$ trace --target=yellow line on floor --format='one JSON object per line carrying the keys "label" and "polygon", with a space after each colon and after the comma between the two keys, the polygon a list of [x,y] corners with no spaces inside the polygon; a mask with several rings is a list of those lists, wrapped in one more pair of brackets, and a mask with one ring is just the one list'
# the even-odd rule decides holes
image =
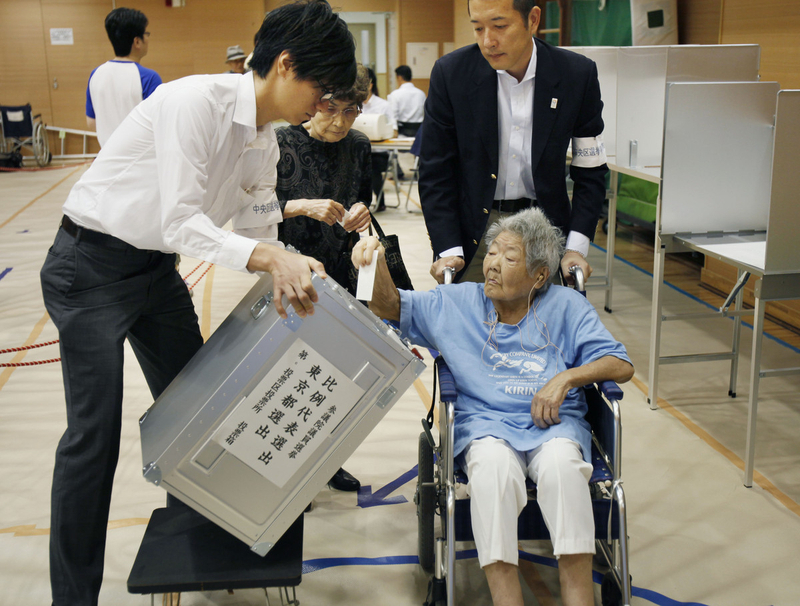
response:
{"label": "yellow line on floor", "polygon": [[203,295],[203,307],[200,327],[204,342],[207,341],[211,333],[211,302],[213,286],[213,280],[216,266],[212,265],[205,276],[205,281]]}
{"label": "yellow line on floor", "polygon": [[0,228],[6,227],[10,222],[40,199],[48,194],[84,167],[85,166],[81,165],[52,186],[46,191],[35,198],[21,208],[2,223],[0,223]]}
{"label": "yellow line on floor", "polygon": [[[24,525],[16,526],[0,529],[0,533],[12,533],[16,537],[37,536],[50,535],[50,528],[36,528],[35,524]],[[112,520],[108,522],[108,530],[148,524],[150,518],[127,518],[129,519]]]}
{"label": "yellow line on floor", "polygon": [[[727,459],[743,472],[745,466],[743,460],[717,440],[706,431],[691,420],[683,413],[677,410],[664,399],[659,397],[657,402],[659,407],[670,414],[678,420],[688,429]],[[769,493],[795,515],[800,516],[800,504],[784,493],[758,471],[754,471],[754,481],[764,490]],[[635,377],[631,380],[643,394],[647,393],[648,389],[645,383]]]}
{"label": "yellow line on floor", "polygon": [[[34,344],[40,335],[45,325],[49,320],[49,315],[45,312],[44,316],[37,323],[30,334],[28,338],[23,345],[23,347]],[[0,391],[8,381],[16,368],[14,367],[9,367],[4,369],[2,373],[0,373]],[[28,349],[17,353],[11,361],[11,363],[19,363],[27,356]],[[57,347],[55,351],[58,351]]]}

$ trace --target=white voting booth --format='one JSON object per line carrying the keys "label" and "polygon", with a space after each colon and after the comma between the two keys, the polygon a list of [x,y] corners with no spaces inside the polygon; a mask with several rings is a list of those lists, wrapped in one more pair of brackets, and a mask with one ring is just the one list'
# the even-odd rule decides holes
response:
{"label": "white voting booth", "polygon": [[596,62],[603,103],[604,140],[610,173],[607,253],[605,282],[598,284],[606,288],[605,309],[610,312],[612,308],[613,280],[613,261],[615,250],[617,174],[621,173],[660,184],[665,100],[666,87],[673,82],[731,81],[758,81],[761,48],[757,45],[687,45],[661,46],[608,47],[573,47],[569,49],[589,57]]}
{"label": "white voting booth", "polygon": [[[800,373],[800,368],[762,370],[760,364],[765,302],[800,298],[800,251],[795,244],[800,224],[797,209],[797,196],[800,189],[800,173],[797,169],[798,153],[796,143],[800,135],[800,91],[780,91],[777,82],[675,82],[667,85],[663,127],[663,157],[656,233],[648,400],[652,408],[656,408],[659,365],[716,360],[731,360],[730,394],[735,396],[741,315],[754,313],[744,485],[752,486],[759,381],[762,377]],[[689,316],[663,317],[661,308],[665,253],[695,250],[736,267],[741,278],[718,313],[689,315],[693,317],[734,317],[734,331],[731,351],[706,354],[660,356],[661,327],[664,320],[685,319]],[[742,311],[740,290],[750,275],[755,276],[755,312]],[[735,300],[734,311],[727,310]]]}
{"label": "white voting booth", "polygon": [[660,174],[666,86],[674,82],[711,82],[758,81],[761,48],[757,45],[680,45],[618,48],[617,70],[615,166],[635,169],[646,176],[657,178]]}

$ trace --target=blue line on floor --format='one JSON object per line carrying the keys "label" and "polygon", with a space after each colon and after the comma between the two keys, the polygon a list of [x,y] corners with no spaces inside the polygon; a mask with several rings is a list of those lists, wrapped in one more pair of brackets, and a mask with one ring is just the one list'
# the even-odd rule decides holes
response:
{"label": "blue line on floor", "polygon": [[[303,561],[302,574],[309,574],[320,570],[342,566],[353,566],[357,565],[372,566],[419,564],[418,556],[385,556],[376,558],[358,557],[323,558]],[[698,602],[683,602],[672,599],[655,591],[633,586],[631,596],[641,598],[659,606],[708,606]],[[556,559],[528,553],[520,552],[520,558],[539,564],[556,568]],[[456,551],[456,560],[471,559],[477,558],[477,550],[473,549]],[[601,584],[603,575],[595,570],[593,579],[596,583]]]}
{"label": "blue line on floor", "polygon": [[406,503],[407,499],[401,495],[389,497],[389,495],[403,485],[410,481],[418,475],[418,465],[415,465],[412,469],[405,473],[382,488],[377,490],[373,493],[370,486],[363,486],[359,488],[357,495],[358,506],[364,508],[376,506]]}
{"label": "blue line on floor", "polygon": [[364,565],[375,566],[413,564],[419,564],[419,560],[417,556],[387,556],[378,558],[356,557],[321,558],[303,561],[302,574],[307,574],[324,569],[342,566]]}
{"label": "blue line on floor", "polygon": [[1,273],[0,274],[0,279],[4,278],[12,269],[13,268],[7,268]]}
{"label": "blue line on floor", "polygon": [[[665,280],[664,283],[674,290],[699,303],[715,311],[720,309],[712,305],[687,292]],[[763,332],[763,337],[771,340],[791,350],[796,353],[800,353],[800,349],[766,332]],[[615,254],[615,259],[653,278],[653,274],[620,257]],[[605,254],[607,251],[596,244],[592,243],[590,244]],[[753,326],[742,319],[742,325],[752,330]],[[733,318],[726,318],[732,321]]]}

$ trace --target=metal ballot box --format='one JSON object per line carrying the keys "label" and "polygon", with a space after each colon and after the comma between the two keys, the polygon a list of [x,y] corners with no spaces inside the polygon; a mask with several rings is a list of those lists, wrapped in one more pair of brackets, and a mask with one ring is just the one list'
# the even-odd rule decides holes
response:
{"label": "metal ballot box", "polygon": [[252,551],[264,556],[424,369],[424,365],[393,330],[332,280],[311,276],[319,297],[314,315],[301,320],[288,306],[289,318],[282,320],[271,304],[272,278],[267,274],[260,279],[140,420],[144,476],[251,546]]}

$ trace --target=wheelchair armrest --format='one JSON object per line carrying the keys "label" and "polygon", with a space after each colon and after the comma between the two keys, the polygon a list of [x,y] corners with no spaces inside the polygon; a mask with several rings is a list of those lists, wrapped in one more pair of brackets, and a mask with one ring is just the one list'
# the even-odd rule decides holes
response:
{"label": "wheelchair armrest", "polygon": [[619,400],[623,399],[623,392],[619,386],[613,381],[601,381],[597,385],[602,394],[608,399]]}
{"label": "wheelchair armrest", "polygon": [[447,402],[451,402],[455,401],[457,397],[455,380],[443,357],[439,356],[436,360],[436,366],[438,370],[440,397],[441,401]]}

